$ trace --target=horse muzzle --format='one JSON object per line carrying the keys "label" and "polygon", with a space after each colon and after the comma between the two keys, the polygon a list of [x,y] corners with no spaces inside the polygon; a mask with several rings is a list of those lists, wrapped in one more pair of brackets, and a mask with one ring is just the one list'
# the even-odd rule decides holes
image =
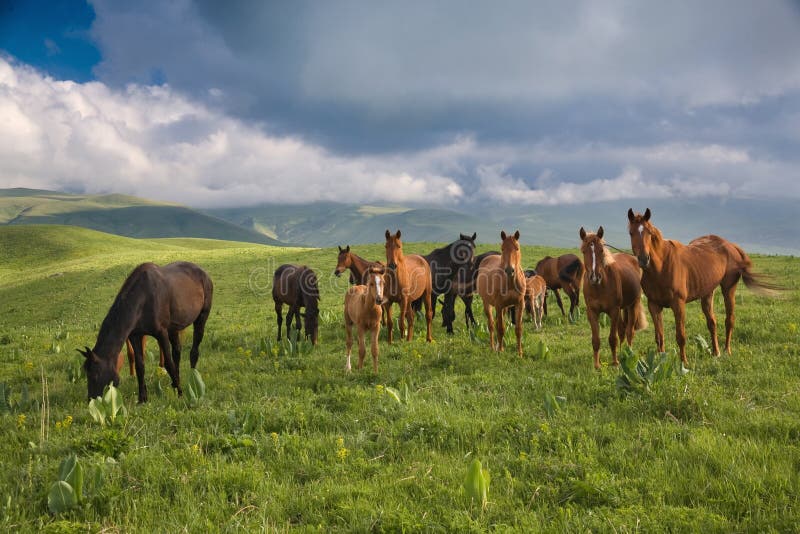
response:
{"label": "horse muzzle", "polygon": [[591,284],[595,285],[599,285],[602,281],[602,278],[599,274],[595,273],[591,273],[589,276],[589,280]]}
{"label": "horse muzzle", "polygon": [[637,258],[639,266],[644,269],[648,267],[650,262],[650,255],[638,255]]}
{"label": "horse muzzle", "polygon": [[336,277],[340,277],[343,271],[338,269],[336,269],[334,270],[334,274]]}
{"label": "horse muzzle", "polygon": [[395,263],[389,263],[387,266],[390,270],[395,271],[397,267],[397,264]]}
{"label": "horse muzzle", "polygon": [[504,269],[505,273],[510,277],[514,275],[514,268],[513,268],[509,266]]}

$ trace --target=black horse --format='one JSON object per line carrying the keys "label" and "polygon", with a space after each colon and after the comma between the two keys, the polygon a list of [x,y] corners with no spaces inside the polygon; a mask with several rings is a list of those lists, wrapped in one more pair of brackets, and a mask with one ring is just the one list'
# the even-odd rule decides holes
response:
{"label": "black horse", "polygon": [[283,303],[289,306],[286,323],[287,337],[291,339],[290,332],[293,317],[295,318],[296,328],[300,330],[300,308],[305,308],[304,319],[305,337],[311,340],[312,344],[316,345],[318,332],[318,321],[319,311],[318,304],[320,297],[316,274],[308,267],[289,264],[283,264],[275,271],[272,292],[278,324],[278,332],[277,339],[281,340],[282,312]]}
{"label": "black horse", "polygon": [[[448,295],[459,281],[468,278],[467,274],[472,272],[473,266],[476,232],[471,236],[460,234],[459,239],[444,247],[438,248],[424,256],[431,269],[432,285],[432,303],[434,316],[437,300],[440,295]],[[452,325],[454,312],[447,308],[448,304],[446,297],[442,309],[442,326],[446,328],[448,333],[453,333]],[[420,310],[422,302],[418,299],[412,303],[412,308],[415,312]]]}
{"label": "black horse", "polygon": [[452,326],[456,318],[455,311],[455,301],[456,297],[460,297],[465,307],[465,320],[467,328],[473,327],[477,325],[472,309],[473,295],[475,291],[477,277],[480,264],[485,258],[490,256],[499,255],[500,253],[496,251],[489,251],[474,257],[474,261],[470,267],[460,272],[456,281],[445,295],[442,307],[443,324],[447,329],[448,333],[453,333]]}

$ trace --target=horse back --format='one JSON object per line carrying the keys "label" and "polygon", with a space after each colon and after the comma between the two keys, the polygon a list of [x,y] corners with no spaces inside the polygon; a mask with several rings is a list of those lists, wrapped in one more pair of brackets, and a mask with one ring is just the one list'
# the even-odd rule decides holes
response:
{"label": "horse back", "polygon": [[716,235],[708,235],[694,239],[686,246],[679,248],[680,260],[685,272],[686,300],[690,301],[711,294],[730,270],[737,270],[741,260],[741,256],[733,244]]}
{"label": "horse back", "polygon": [[210,309],[213,290],[213,285],[210,278],[204,270],[191,262],[174,262],[159,269],[165,288],[169,304],[169,321],[172,328],[184,328],[195,321],[202,311]]}
{"label": "horse back", "polygon": [[537,262],[535,269],[538,274],[543,277],[548,287],[552,289],[561,289],[561,282],[558,275],[558,259],[548,256]]}
{"label": "horse back", "polygon": [[406,276],[409,288],[400,288],[404,291],[409,291],[409,298],[415,300],[421,296],[427,291],[430,291],[432,287],[432,279],[430,266],[427,260],[423,256],[415,254],[409,254],[404,257]]}

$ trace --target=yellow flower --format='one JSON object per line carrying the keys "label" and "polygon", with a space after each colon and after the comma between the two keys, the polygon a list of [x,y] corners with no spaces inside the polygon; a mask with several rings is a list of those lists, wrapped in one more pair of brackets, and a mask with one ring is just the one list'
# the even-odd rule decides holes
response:
{"label": "yellow flower", "polygon": [[191,452],[194,454],[199,455],[201,454],[201,450],[198,444],[193,444],[191,447]]}
{"label": "yellow flower", "polygon": [[338,448],[340,448],[340,449],[344,447],[344,440],[342,437],[338,437],[336,443]]}
{"label": "yellow flower", "polygon": [[544,433],[546,434],[550,432],[550,428],[548,422],[545,421],[540,424],[540,430]]}
{"label": "yellow flower", "polygon": [[57,430],[58,429],[62,428],[62,423],[61,421],[57,421],[55,426],[56,426]]}
{"label": "yellow flower", "polygon": [[24,414],[19,414],[16,419],[17,428],[20,429],[24,427],[26,420],[26,415]]}
{"label": "yellow flower", "polygon": [[527,459],[527,453],[523,451],[520,451],[519,455],[519,459],[523,461]]}
{"label": "yellow flower", "polygon": [[248,357],[250,357],[252,355],[252,351],[248,349],[248,350],[245,351],[245,355]]}
{"label": "yellow flower", "polygon": [[375,387],[376,391],[378,395],[383,395],[385,390],[384,391],[384,386],[380,384],[377,384]]}
{"label": "yellow flower", "polygon": [[163,376],[167,375],[168,374],[165,368],[159,366],[158,368],[157,366],[157,371],[158,375]]}
{"label": "yellow flower", "polygon": [[27,371],[31,371],[34,369],[34,365],[32,361],[26,361],[24,365],[24,366]]}
{"label": "yellow flower", "polygon": [[349,453],[348,449],[347,449],[343,447],[337,450],[337,456],[341,461],[345,460]]}
{"label": "yellow flower", "polygon": [[279,439],[279,435],[275,432],[270,433],[270,437],[272,441],[274,446],[277,448]]}

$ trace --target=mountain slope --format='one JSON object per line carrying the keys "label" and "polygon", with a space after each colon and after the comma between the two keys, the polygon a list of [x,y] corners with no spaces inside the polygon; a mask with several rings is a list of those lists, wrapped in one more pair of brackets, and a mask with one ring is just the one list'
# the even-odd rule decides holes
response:
{"label": "mountain slope", "polygon": [[49,224],[78,226],[123,236],[141,238],[186,237],[217,239],[275,245],[284,244],[265,235],[183,206],[156,202],[124,195],[79,195],[24,189],[0,189],[0,225]]}

